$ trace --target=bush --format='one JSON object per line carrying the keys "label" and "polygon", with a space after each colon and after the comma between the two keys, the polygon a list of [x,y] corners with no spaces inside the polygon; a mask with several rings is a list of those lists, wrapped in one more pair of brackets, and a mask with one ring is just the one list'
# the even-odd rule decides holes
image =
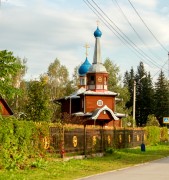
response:
{"label": "bush", "polygon": [[148,126],[144,128],[146,137],[146,144],[154,145],[160,142],[160,128],[156,126]]}
{"label": "bush", "polygon": [[0,156],[0,167],[11,170],[9,169],[22,169],[26,166],[27,162],[30,157],[34,157],[35,158],[41,156],[43,152],[45,152],[43,147],[42,138],[46,136],[47,135],[46,130],[49,134],[49,132],[48,128],[44,125],[38,125],[33,122],[29,121],[20,121],[18,120],[14,117],[6,117],[4,118],[0,117],[0,149],[1,147]]}
{"label": "bush", "polygon": [[114,154],[115,153],[115,149],[113,148],[107,148],[106,151],[107,154]]}
{"label": "bush", "polygon": [[153,115],[148,115],[146,126],[158,126],[159,127],[160,126],[159,122],[156,117],[152,114]]}
{"label": "bush", "polygon": [[169,141],[168,140],[168,131],[167,127],[162,127],[161,129],[160,127],[161,133],[161,142]]}

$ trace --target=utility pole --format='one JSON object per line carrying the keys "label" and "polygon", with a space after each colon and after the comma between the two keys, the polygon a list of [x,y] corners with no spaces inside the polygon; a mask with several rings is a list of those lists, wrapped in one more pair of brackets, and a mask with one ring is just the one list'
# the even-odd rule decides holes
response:
{"label": "utility pole", "polygon": [[134,80],[133,91],[133,129],[135,126],[135,116],[136,102],[136,80]]}
{"label": "utility pole", "polygon": [[[133,128],[135,127],[136,119],[135,121],[136,111],[136,81],[134,78],[133,92]],[[144,75],[137,81],[140,82],[144,77],[145,79],[146,75]]]}

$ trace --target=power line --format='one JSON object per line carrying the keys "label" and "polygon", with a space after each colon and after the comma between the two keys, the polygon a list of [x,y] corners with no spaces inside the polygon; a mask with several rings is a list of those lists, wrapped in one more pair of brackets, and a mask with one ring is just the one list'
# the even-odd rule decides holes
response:
{"label": "power line", "polygon": [[[118,0],[114,0],[114,1],[122,14],[125,19],[128,23],[129,25],[135,33],[138,38],[149,51],[157,60],[161,59],[158,57],[157,58],[155,54],[154,56],[154,54],[151,50],[146,44],[142,38],[133,26],[127,17],[122,9],[117,1]],[[112,1],[113,3],[113,0]]]}
{"label": "power line", "polygon": [[151,31],[147,25],[138,12],[134,6],[131,2],[130,0],[128,0],[128,1],[138,16],[147,29],[154,38],[158,43],[158,45],[159,43],[163,50],[165,50],[168,54],[168,51],[156,37],[152,31]]}
{"label": "power line", "polygon": [[155,66],[159,68],[159,65],[156,65],[152,59],[147,55],[132,41],[128,38],[116,24],[110,19],[104,11],[102,11],[102,9],[92,0],[93,2],[102,13],[102,15],[103,13],[110,22],[111,20],[111,22],[115,27],[115,28],[109,23],[93,5],[87,0],[85,3],[91,4],[89,5],[92,6],[88,8],[92,9],[90,8],[92,7],[96,12],[94,13],[96,14],[97,11],[97,15],[98,17],[98,13],[104,20],[110,27],[111,25],[111,29],[112,27],[114,31],[129,45],[138,53],[143,57],[147,59],[147,61],[148,61]]}
{"label": "power line", "polygon": [[[168,59],[163,65],[161,69],[160,69],[151,77],[154,78],[161,70],[162,68],[163,70],[163,67],[168,63]],[[166,71],[167,71],[167,70],[166,69]]]}
{"label": "power line", "polygon": [[[114,33],[115,37],[116,35],[117,37],[122,43],[123,44],[127,45],[131,50],[132,51],[135,53],[133,49],[135,48],[132,47],[131,49],[131,46],[123,36],[121,36],[119,32],[111,25],[106,22],[104,21],[106,21],[104,17],[100,14],[99,13],[91,4],[88,0],[84,1],[86,0],[83,0],[86,4],[93,12],[102,22],[104,25],[105,23],[105,25],[110,31]],[[138,54],[137,56],[139,56]],[[140,57],[141,59],[141,56]]]}

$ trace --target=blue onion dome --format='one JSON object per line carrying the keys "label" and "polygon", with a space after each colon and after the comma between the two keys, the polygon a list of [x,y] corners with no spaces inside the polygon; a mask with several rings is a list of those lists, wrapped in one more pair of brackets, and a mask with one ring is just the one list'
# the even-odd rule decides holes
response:
{"label": "blue onion dome", "polygon": [[97,39],[97,37],[101,37],[102,35],[102,33],[98,27],[97,28],[95,32],[94,31],[94,35]]}
{"label": "blue onion dome", "polygon": [[86,75],[86,74],[91,66],[90,62],[88,61],[87,56],[85,62],[81,65],[78,71],[80,73],[78,74],[82,76]]}

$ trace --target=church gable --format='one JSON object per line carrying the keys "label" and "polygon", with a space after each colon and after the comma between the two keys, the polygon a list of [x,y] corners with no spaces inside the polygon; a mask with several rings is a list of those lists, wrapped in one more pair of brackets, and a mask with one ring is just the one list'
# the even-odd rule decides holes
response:
{"label": "church gable", "polygon": [[[96,109],[93,113],[93,114],[91,118],[92,119],[108,119],[107,116],[111,119],[109,120],[119,120],[119,118],[115,115],[113,111],[105,105],[104,107]],[[109,117],[110,115],[111,117],[112,118]]]}

